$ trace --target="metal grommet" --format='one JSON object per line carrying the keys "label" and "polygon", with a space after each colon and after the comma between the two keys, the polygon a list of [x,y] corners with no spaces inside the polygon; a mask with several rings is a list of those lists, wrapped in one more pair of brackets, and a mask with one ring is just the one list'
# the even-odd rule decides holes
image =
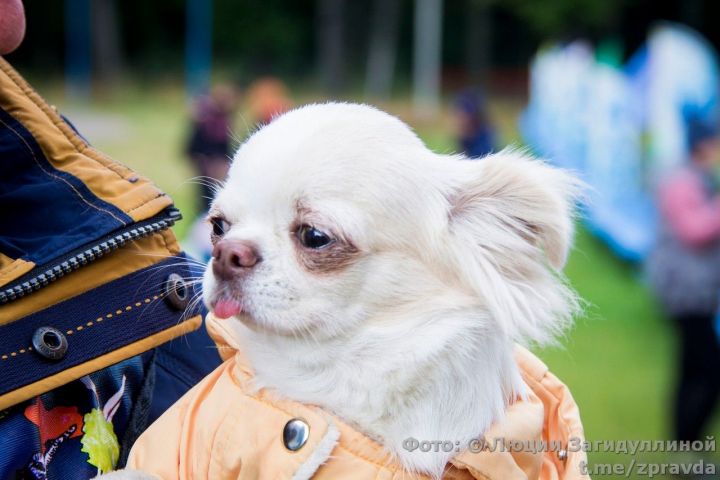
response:
{"label": "metal grommet", "polygon": [[567,460],[568,456],[568,451],[564,449],[562,449],[557,452],[557,456],[559,460],[564,462]]}
{"label": "metal grommet", "polygon": [[165,297],[168,303],[176,309],[179,310],[184,310],[187,306],[190,299],[191,293],[183,277],[175,273],[171,273],[168,277],[165,284]]}
{"label": "metal grommet", "polygon": [[34,332],[32,340],[34,351],[43,357],[50,360],[59,360],[63,358],[67,352],[68,344],[67,340],[64,334],[55,328],[45,326],[39,328]]}
{"label": "metal grommet", "polygon": [[283,443],[286,448],[291,451],[296,451],[302,448],[306,443],[309,437],[310,426],[303,420],[298,418],[296,418],[287,422],[283,430]]}

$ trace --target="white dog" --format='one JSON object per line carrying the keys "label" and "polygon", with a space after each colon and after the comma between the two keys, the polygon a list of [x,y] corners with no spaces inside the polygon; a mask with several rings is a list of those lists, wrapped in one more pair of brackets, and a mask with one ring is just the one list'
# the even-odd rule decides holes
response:
{"label": "white dog", "polygon": [[398,119],[369,106],[332,103],[303,107],[281,116],[251,136],[237,152],[226,183],[216,197],[211,210],[214,252],[203,282],[205,302],[219,318],[235,318],[233,329],[255,372],[256,388],[268,388],[287,398],[324,407],[385,446],[409,470],[440,476],[452,452],[413,453],[402,448],[403,439],[455,439],[463,443],[483,433],[526,388],[513,359],[513,343],[548,343],[567,327],[578,303],[559,272],[571,245],[573,230],[572,212],[579,183],[566,173],[511,149],[479,160],[433,153]]}

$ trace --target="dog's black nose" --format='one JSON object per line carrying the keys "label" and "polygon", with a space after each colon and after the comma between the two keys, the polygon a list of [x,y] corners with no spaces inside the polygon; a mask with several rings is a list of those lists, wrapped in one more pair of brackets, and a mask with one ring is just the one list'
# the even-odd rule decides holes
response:
{"label": "dog's black nose", "polygon": [[238,276],[243,275],[250,271],[261,259],[256,246],[250,242],[238,240],[224,239],[216,243],[213,249],[213,272],[219,279],[226,280],[230,280]]}

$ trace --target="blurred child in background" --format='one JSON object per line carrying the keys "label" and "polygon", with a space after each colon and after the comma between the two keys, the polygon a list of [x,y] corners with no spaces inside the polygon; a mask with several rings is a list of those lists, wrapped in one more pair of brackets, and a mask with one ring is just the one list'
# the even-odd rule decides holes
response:
{"label": "blurred child in background", "polygon": [[292,108],[292,101],[285,85],[281,80],[274,77],[262,77],[253,82],[248,89],[247,93],[249,112],[254,121],[261,125],[269,124],[274,117],[286,112]]}
{"label": "blurred child in background", "polygon": [[[201,217],[192,226],[184,242],[184,248],[196,258],[207,262],[210,258],[212,250],[210,238],[211,227],[204,217],[214,196],[214,184],[224,180],[229,168],[232,154],[231,135],[232,118],[237,108],[237,96],[234,90],[225,86],[214,87],[211,95],[198,99],[193,118],[193,126],[188,149],[188,153],[202,178],[198,182],[202,187],[202,196],[200,200]],[[263,77],[252,83],[247,90],[247,101],[248,113],[253,122],[262,125],[269,123],[276,116],[288,111],[292,106],[287,88],[281,80],[273,77]]]}
{"label": "blurred child in background", "polygon": [[199,200],[199,211],[202,213],[207,211],[213,197],[213,183],[224,180],[230,163],[232,120],[237,107],[237,95],[234,89],[227,85],[217,85],[211,90],[210,94],[197,99],[193,108],[190,132],[187,144],[187,154],[196,170],[201,177],[201,196]]}
{"label": "blurred child in background", "polygon": [[484,95],[479,90],[466,90],[458,94],[454,103],[454,112],[460,151],[472,158],[482,157],[492,152],[495,147],[495,132],[491,124]]}
{"label": "blurred child in background", "polygon": [[691,121],[688,132],[690,159],[686,164],[666,178],[659,188],[659,204],[663,226],[656,248],[649,260],[650,279],[661,301],[677,327],[679,336],[679,370],[674,402],[674,435],[677,440],[699,440],[711,417],[720,392],[720,340],[715,329],[720,297],[720,184],[715,173],[720,163],[720,139],[717,126]]}
{"label": "blurred child in background", "polygon": [[198,217],[192,225],[183,245],[190,254],[201,261],[209,261],[212,248],[209,238],[211,227],[205,218],[215,193],[215,187],[225,179],[230,165],[232,150],[232,132],[233,118],[238,105],[238,95],[233,87],[226,85],[216,85],[208,95],[198,97],[193,106],[190,129],[186,145],[186,153],[200,178],[196,180],[201,188],[198,200]]}

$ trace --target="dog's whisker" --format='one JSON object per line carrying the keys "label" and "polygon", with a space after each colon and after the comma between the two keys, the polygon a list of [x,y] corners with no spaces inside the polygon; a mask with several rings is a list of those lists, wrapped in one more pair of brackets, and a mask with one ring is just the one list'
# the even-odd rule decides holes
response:
{"label": "dog's whisker", "polygon": [[202,266],[204,267],[208,264],[188,256],[183,258],[173,257],[169,257],[168,255],[158,254],[145,253],[141,252],[136,252],[135,255],[140,256],[144,256],[156,258],[167,259],[171,259],[175,260],[181,264],[186,263],[186,264]]}
{"label": "dog's whisker", "polygon": [[180,186],[187,184],[195,184],[205,186],[210,188],[215,193],[221,190],[224,185],[224,181],[216,179],[212,177],[202,176],[197,176],[188,179],[182,182]]}

